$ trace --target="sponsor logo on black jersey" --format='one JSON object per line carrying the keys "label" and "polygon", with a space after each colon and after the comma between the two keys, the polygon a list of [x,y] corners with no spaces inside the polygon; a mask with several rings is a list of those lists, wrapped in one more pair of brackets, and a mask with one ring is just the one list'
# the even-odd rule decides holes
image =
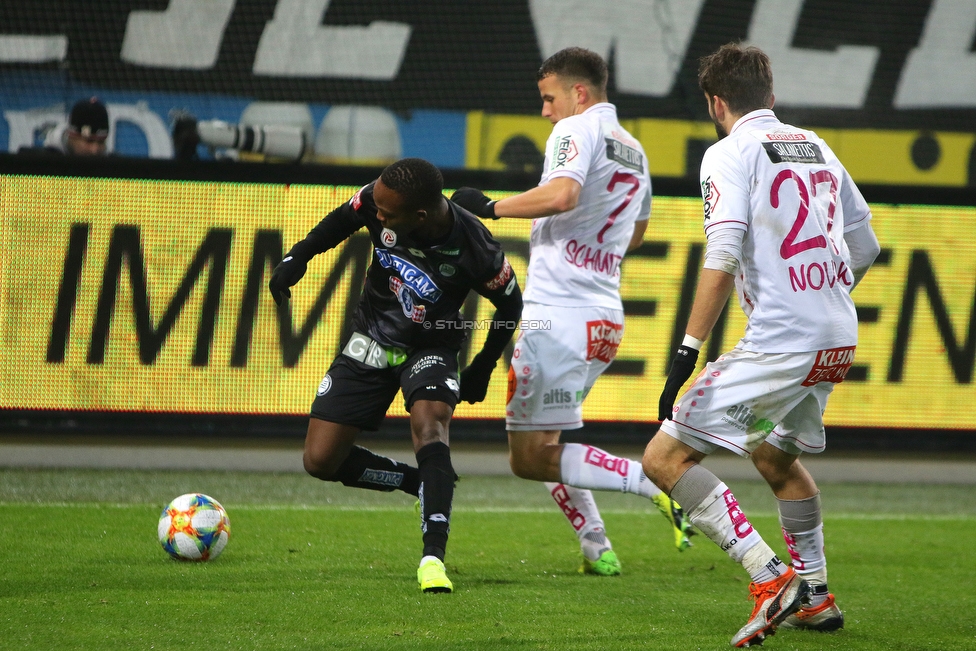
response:
{"label": "sponsor logo on black jersey", "polygon": [[399,275],[405,285],[419,297],[433,302],[438,300],[443,293],[433,280],[421,269],[412,263],[383,249],[375,249],[377,259],[382,267],[395,270]]}
{"label": "sponsor logo on black jersey", "polygon": [[[485,283],[484,286],[486,290],[491,291],[495,290],[505,285],[513,276],[513,270],[507,258],[503,258],[502,268],[497,275]],[[511,290],[507,290],[505,294],[510,294]]]}
{"label": "sponsor logo on black jersey", "polygon": [[353,196],[350,200],[350,204],[354,210],[358,210],[362,206],[362,202],[361,197],[362,191],[368,186],[362,186]]}
{"label": "sponsor logo on black jersey", "polygon": [[458,268],[454,265],[446,263],[442,263],[438,268],[440,274],[446,277],[450,277],[454,275]]}
{"label": "sponsor logo on black jersey", "polygon": [[818,144],[810,142],[763,142],[762,144],[772,163],[793,163],[824,164],[825,160]]}
{"label": "sponsor logo on black jersey", "polygon": [[607,158],[616,162],[624,166],[642,173],[644,169],[643,155],[638,150],[619,141],[609,138],[605,138]]}
{"label": "sponsor logo on black jersey", "polygon": [[328,374],[326,374],[321,382],[317,391],[317,395],[321,396],[326,394],[331,388],[333,382],[331,376]]}

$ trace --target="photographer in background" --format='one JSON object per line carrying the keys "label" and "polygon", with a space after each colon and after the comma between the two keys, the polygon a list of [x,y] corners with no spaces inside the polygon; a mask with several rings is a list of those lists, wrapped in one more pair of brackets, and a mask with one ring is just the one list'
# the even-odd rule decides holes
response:
{"label": "photographer in background", "polygon": [[79,156],[101,156],[106,154],[106,143],[109,133],[109,121],[107,109],[103,103],[94,96],[89,99],[77,101],[72,108],[67,124],[60,125],[51,130],[45,138],[43,146],[46,151]]}

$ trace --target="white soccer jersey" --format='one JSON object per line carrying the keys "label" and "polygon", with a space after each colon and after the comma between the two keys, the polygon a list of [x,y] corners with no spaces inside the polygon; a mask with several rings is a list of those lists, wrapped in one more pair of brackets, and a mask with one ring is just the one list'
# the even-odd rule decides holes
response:
{"label": "white soccer jersey", "polygon": [[707,150],[701,168],[705,234],[710,237],[723,229],[745,230],[735,283],[740,305],[749,319],[739,348],[760,352],[803,352],[857,345],[857,318],[850,292],[854,281],[844,233],[869,224],[870,210],[849,175],[829,147],[815,133],[781,123],[770,110],[753,111],[736,122],[730,134]]}
{"label": "white soccer jersey", "polygon": [[635,222],[648,219],[651,195],[646,156],[639,142],[619,125],[614,105],[600,102],[580,114],[562,119],[555,125],[547,143],[544,169],[540,186],[558,177],[570,177],[582,185],[577,206],[573,210],[535,220],[532,227],[525,301],[560,306],[595,306],[623,309],[619,294],[620,264],[632,235]]}

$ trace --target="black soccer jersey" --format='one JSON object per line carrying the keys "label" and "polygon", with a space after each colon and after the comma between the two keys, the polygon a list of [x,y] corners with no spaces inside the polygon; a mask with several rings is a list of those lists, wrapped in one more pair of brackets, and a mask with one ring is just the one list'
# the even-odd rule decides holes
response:
{"label": "black soccer jersey", "polygon": [[321,241],[347,237],[364,226],[368,229],[374,250],[354,321],[354,329],[367,335],[382,345],[409,348],[440,346],[459,348],[465,337],[460,310],[470,290],[476,291],[500,308],[517,287],[515,275],[500,245],[477,218],[448,200],[449,209],[453,217],[453,226],[448,236],[436,245],[417,242],[409,235],[396,234],[378,221],[372,183],[363,187],[347,202],[332,212],[309,234],[311,238],[319,231]]}

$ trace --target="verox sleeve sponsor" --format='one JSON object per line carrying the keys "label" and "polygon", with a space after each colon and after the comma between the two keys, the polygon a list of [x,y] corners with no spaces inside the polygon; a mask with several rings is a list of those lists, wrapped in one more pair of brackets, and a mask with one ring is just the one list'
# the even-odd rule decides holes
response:
{"label": "verox sleeve sponsor", "polygon": [[749,187],[738,161],[726,147],[713,146],[707,150],[701,165],[700,177],[703,205],[704,228],[707,235],[713,228],[735,228],[748,230],[750,204]]}
{"label": "verox sleeve sponsor", "polygon": [[559,177],[569,177],[578,181],[582,186],[585,182],[593,151],[592,135],[587,133],[583,128],[587,123],[580,119],[567,118],[554,125],[548,144],[549,167],[545,179],[546,181]]}

